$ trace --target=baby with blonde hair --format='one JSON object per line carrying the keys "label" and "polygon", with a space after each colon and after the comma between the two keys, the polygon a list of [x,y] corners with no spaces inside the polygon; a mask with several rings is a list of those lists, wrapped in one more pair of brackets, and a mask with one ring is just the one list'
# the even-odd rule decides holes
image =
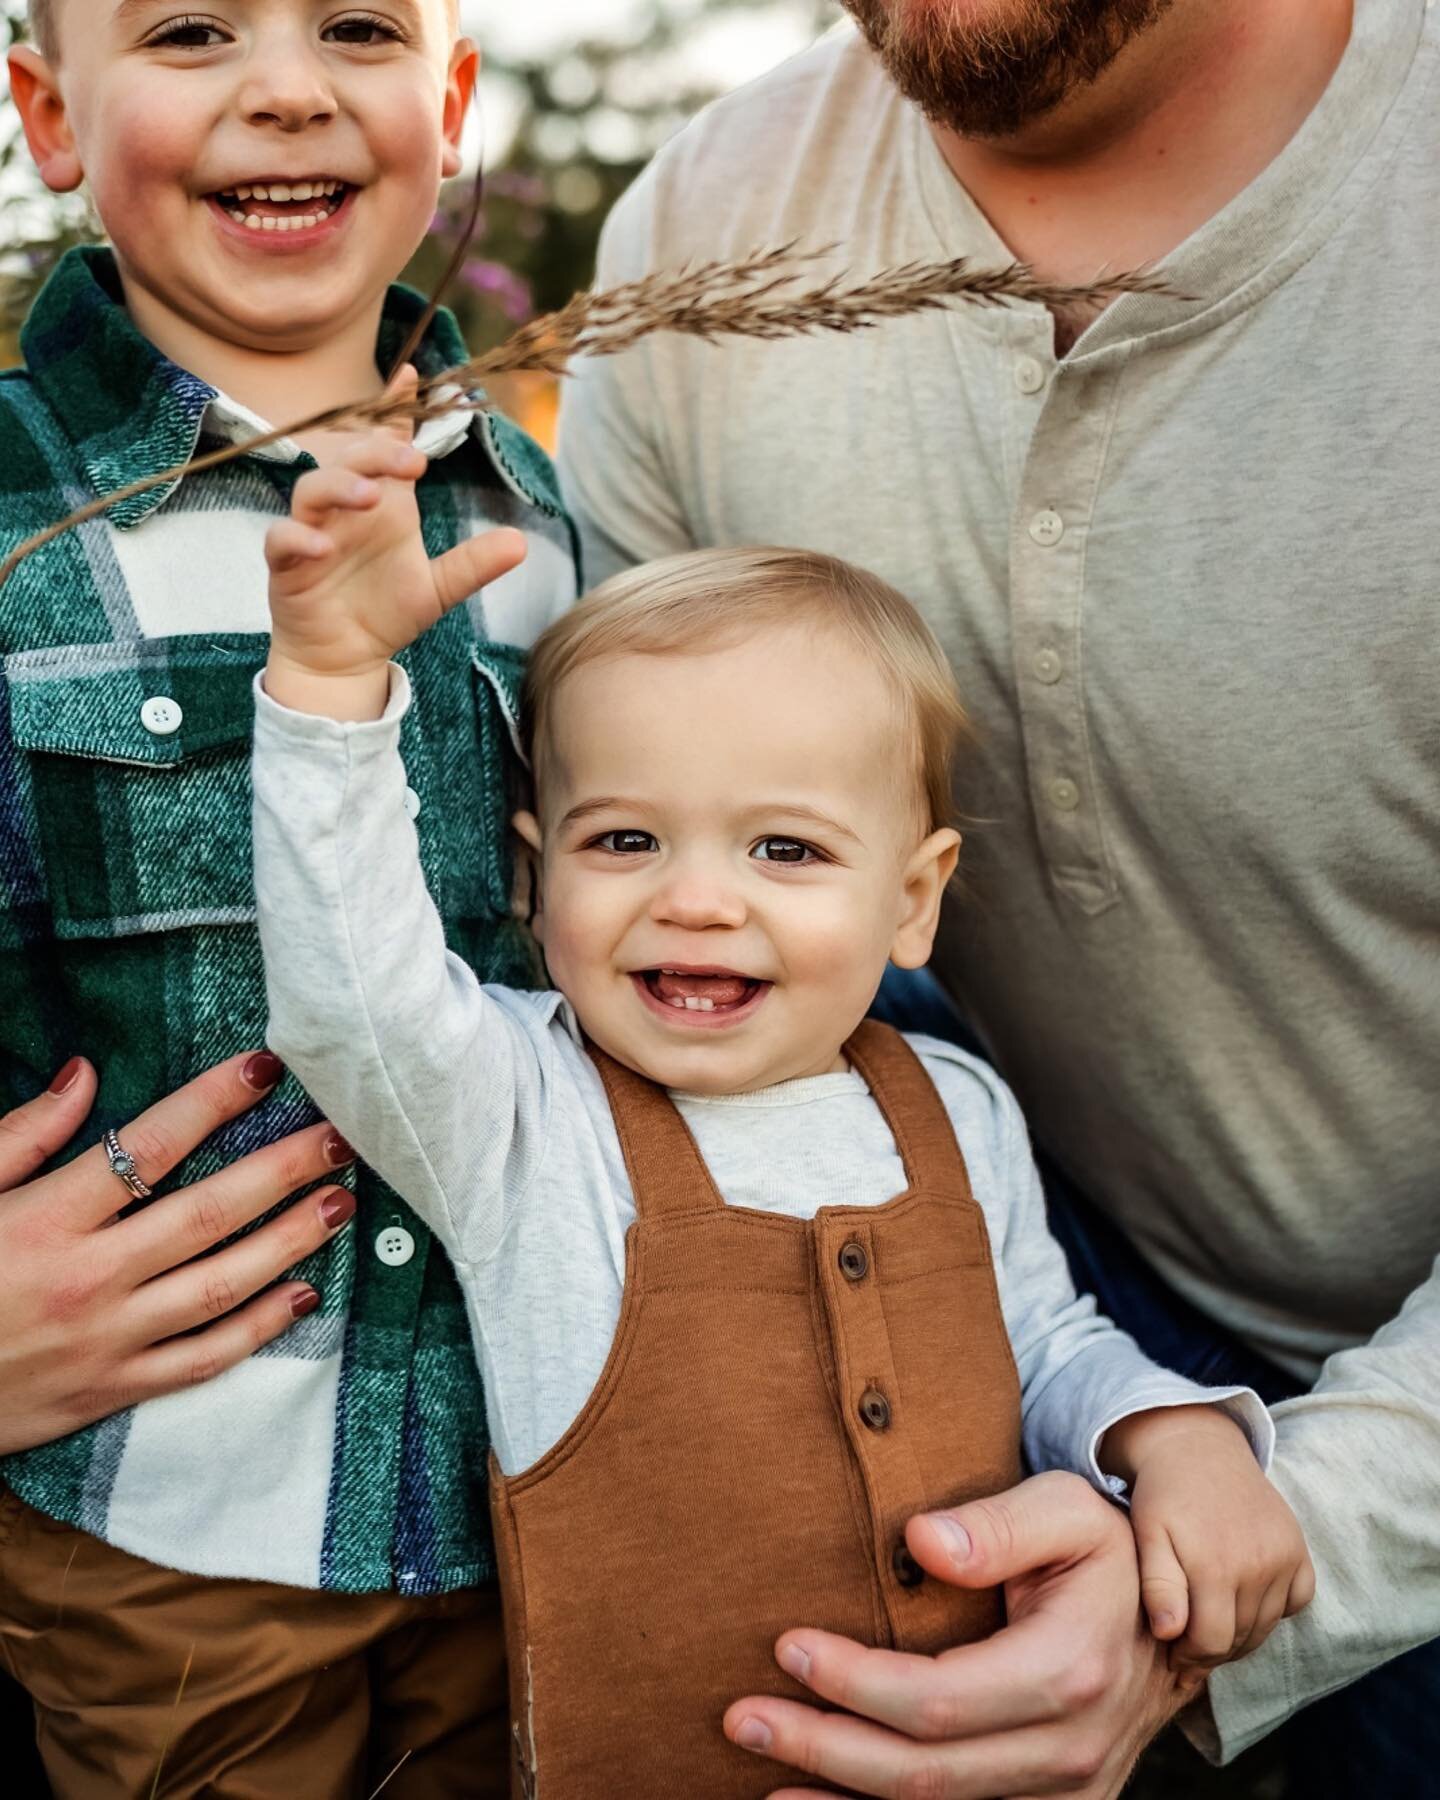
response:
{"label": "baby with blonde hair", "polygon": [[1014,1099],[989,1066],[957,1049],[865,1021],[885,965],[923,965],[962,840],[951,822],[952,765],[965,719],[945,656],[907,601],[877,578],[823,555],[772,548],[701,551],[618,576],[541,636],[525,684],[534,803],[515,818],[534,865],[533,923],[554,987],[536,994],[483,985],[447,948],[410,825],[397,737],[412,696],[394,655],[468,590],[465,550],[427,562],[408,493],[424,459],[384,433],[360,442],[344,470],[307,474],[269,544],[274,648],[257,700],[255,850],[274,1044],[356,1146],[434,1227],[457,1262],[485,1385],[521,1790],[592,1800],[616,1794],[759,1797],[775,1784],[767,1727],[736,1695],[807,1693],[788,1626],[821,1626],[867,1642],[931,1655],[1001,1623],[998,1597],[970,1588],[921,1514],[1013,1485],[1025,1460],[1131,1495],[1154,1629],[1193,1655],[1187,1621],[1229,1607],[1224,1654],[1254,1645],[1309,1593],[1301,1531],[1264,1474],[1272,1427],[1253,1393],[1201,1389],[1154,1366],[1070,1285]]}

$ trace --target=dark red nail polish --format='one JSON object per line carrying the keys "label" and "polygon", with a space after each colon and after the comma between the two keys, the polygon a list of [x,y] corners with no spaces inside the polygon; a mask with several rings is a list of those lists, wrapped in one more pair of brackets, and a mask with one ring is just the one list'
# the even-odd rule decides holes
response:
{"label": "dark red nail polish", "polygon": [[339,1166],[355,1161],[355,1152],[346,1139],[338,1132],[332,1131],[325,1141],[325,1154],[332,1164]]}
{"label": "dark red nail polish", "polygon": [[312,1313],[320,1306],[321,1300],[319,1293],[312,1289],[306,1289],[293,1296],[290,1304],[291,1318],[300,1319]]}
{"label": "dark red nail polish", "polygon": [[251,1056],[242,1067],[242,1077],[248,1085],[260,1092],[267,1091],[277,1085],[285,1073],[285,1068],[280,1059],[268,1051],[261,1051]]}
{"label": "dark red nail polish", "polygon": [[322,1219],[331,1230],[337,1230],[355,1215],[357,1204],[355,1197],[346,1191],[341,1190],[333,1193],[321,1202],[319,1210]]}
{"label": "dark red nail polish", "polygon": [[83,1062],[80,1057],[72,1057],[55,1075],[49,1085],[48,1092],[53,1096],[62,1095],[72,1087],[82,1072]]}

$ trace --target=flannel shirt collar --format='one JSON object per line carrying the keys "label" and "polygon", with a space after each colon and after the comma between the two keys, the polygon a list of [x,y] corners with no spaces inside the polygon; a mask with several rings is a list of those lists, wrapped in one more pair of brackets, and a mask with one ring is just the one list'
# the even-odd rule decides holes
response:
{"label": "flannel shirt collar", "polygon": [[[264,422],[167,358],[137,329],[123,304],[113,253],[100,246],[68,251],[40,293],[21,334],[21,348],[33,382],[73,444],[94,492],[105,494],[192,458],[203,431],[234,439]],[[388,367],[426,304],[424,297],[397,283],[388,291],[377,346],[377,366]],[[414,360],[425,375],[465,361],[466,348],[452,314],[439,310]],[[174,492],[179,480],[112,505],[106,517],[121,530],[138,525]],[[449,420],[433,422],[420,446],[434,457],[456,447],[474,423],[458,414],[459,429]],[[287,441],[272,447],[277,460],[296,461],[302,453]],[[476,433],[489,450],[487,432]]]}

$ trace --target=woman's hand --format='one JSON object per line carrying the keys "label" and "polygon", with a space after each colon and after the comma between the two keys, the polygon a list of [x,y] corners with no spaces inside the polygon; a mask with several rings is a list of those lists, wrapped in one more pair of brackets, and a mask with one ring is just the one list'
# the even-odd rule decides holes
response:
{"label": "woman's hand", "polygon": [[[350,1147],[326,1124],[311,1127],[253,1153],[212,1176],[117,1219],[130,1198],[99,1145],[47,1176],[27,1179],[74,1135],[92,1105],[97,1081],[90,1065],[77,1058],[61,1071],[48,1091],[0,1120],[0,1455],[31,1448],[151,1398],[210,1379],[278,1336],[320,1302],[314,1289],[298,1281],[270,1284],[332,1237],[354,1215],[355,1198],[342,1188],[328,1185],[216,1254],[204,1254],[302,1187],[352,1161]],[[218,1065],[142,1114],[119,1133],[142,1181],[153,1185],[214,1131],[268,1094],[284,1074],[278,1059],[261,1051]]]}

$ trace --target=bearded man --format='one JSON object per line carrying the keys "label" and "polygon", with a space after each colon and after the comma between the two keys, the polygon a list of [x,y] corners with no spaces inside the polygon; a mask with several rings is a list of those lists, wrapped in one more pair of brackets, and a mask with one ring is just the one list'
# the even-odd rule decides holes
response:
{"label": "bearded man", "polygon": [[[589,577],[691,546],[768,542],[824,548],[877,570],[920,604],[952,657],[982,738],[960,787],[971,831],[966,886],[943,928],[934,971],[1024,1103],[1051,1170],[1051,1209],[1079,1280],[1159,1357],[1212,1380],[1248,1380],[1281,1404],[1275,1477],[1303,1521],[1318,1570],[1318,1599],[1251,1657],[1217,1670],[1181,1722],[1212,1757],[1228,1760],[1293,1717],[1294,1800],[1420,1800],[1440,1775],[1440,662],[1435,545],[1439,472],[1440,10],[1427,1],[1299,0],[845,0],[856,24],[706,112],[660,154],[607,226],[600,281],[801,238],[859,276],[915,259],[1023,260],[1056,281],[1154,265],[1171,287],[1058,320],[1037,305],[923,315],[850,339],[725,347],[662,339],[577,377],[561,423],[563,475],[587,545]],[[1117,1793],[1140,1745],[1185,1698],[1136,1620],[1123,1514],[1056,1502],[1033,1480],[1000,1500],[955,1575],[1006,1580],[1011,1624],[989,1642],[928,1664],[797,1630],[779,1648],[829,1712],[739,1695],[726,1729],[829,1789],[961,1797]]]}

